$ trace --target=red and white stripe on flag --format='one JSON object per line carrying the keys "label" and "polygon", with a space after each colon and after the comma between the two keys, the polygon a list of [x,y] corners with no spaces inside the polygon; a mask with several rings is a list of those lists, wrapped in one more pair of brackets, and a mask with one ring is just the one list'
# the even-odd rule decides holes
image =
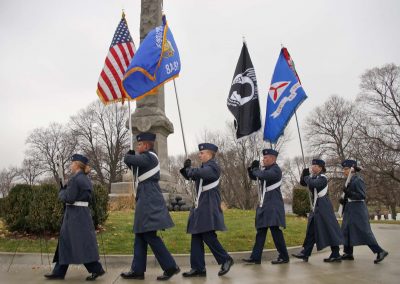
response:
{"label": "red and white stripe on flag", "polygon": [[118,26],[116,31],[102,70],[99,79],[97,86],[97,93],[103,103],[105,104],[132,99],[122,90],[122,79],[129,64],[134,55],[136,50],[127,25],[124,14]]}

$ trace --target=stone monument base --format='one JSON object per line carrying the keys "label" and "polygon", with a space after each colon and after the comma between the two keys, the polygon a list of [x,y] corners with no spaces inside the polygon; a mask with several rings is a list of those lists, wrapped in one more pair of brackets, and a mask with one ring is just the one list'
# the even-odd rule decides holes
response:
{"label": "stone monument base", "polygon": [[127,197],[132,196],[133,192],[132,182],[121,182],[117,183],[112,183],[111,186],[111,191],[109,194],[110,200],[114,198],[121,197]]}

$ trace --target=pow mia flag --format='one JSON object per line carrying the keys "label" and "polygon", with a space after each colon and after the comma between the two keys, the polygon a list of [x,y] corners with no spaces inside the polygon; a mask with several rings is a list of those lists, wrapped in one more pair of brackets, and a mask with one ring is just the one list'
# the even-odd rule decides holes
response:
{"label": "pow mia flag", "polygon": [[257,81],[254,68],[247,49],[246,43],[243,43],[243,45],[239,59],[237,64],[232,83],[227,101],[228,108],[233,115],[235,119],[234,123],[236,131],[236,136],[238,140],[257,131],[261,128],[260,109],[258,95]]}

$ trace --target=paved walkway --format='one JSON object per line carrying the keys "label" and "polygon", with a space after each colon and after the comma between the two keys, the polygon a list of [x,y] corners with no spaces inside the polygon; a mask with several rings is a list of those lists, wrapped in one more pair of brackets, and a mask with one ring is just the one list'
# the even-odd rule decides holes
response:
{"label": "paved walkway", "polygon": [[[219,266],[210,263],[207,267],[207,278],[184,279],[180,274],[170,279],[167,283],[196,283],[231,284],[238,283],[242,284],[253,283],[292,283],[299,284],[304,283],[308,284],[319,283],[349,283],[353,284],[364,283],[400,283],[400,225],[393,225],[373,224],[373,230],[380,245],[391,253],[380,265],[372,263],[375,257],[367,246],[356,247],[354,253],[355,261],[344,261],[340,263],[324,263],[323,258],[329,256],[329,251],[313,254],[308,263],[292,258],[290,264],[280,265],[272,265],[266,261],[259,265],[247,265],[237,261],[228,274],[222,277],[217,276]],[[72,266],[67,274],[65,281],[46,281],[42,275],[50,270],[48,266],[26,264],[20,259],[16,258],[15,263],[7,273],[9,257],[0,256],[0,283],[82,283],[87,275],[86,271],[83,266]],[[125,258],[123,262],[110,259],[107,274],[95,281],[99,283],[161,283],[155,280],[156,276],[161,274],[161,268],[151,265],[147,272],[145,281],[136,280],[124,280],[119,277],[119,272],[129,270],[129,261]],[[186,259],[181,265],[182,271],[188,270],[187,261],[188,257],[183,257],[179,262]]]}

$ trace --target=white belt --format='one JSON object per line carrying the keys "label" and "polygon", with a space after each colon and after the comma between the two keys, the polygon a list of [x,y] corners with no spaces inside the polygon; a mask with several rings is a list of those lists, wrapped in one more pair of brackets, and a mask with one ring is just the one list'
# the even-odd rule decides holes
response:
{"label": "white belt", "polygon": [[217,180],[203,187],[202,182],[203,184],[203,179],[200,179],[199,186],[199,188],[197,196],[195,200],[195,208],[199,207],[198,206],[198,203],[202,192],[204,192],[214,188],[218,186],[220,179]]}
{"label": "white belt", "polygon": [[272,191],[273,190],[281,186],[282,182],[282,180],[280,180],[272,185],[266,186],[266,181],[263,182],[263,188],[260,200],[259,207],[262,207],[264,200],[266,192]]}
{"label": "white belt", "polygon": [[219,179],[207,185],[203,186],[202,187],[202,192],[207,191],[218,186],[219,182]]}
{"label": "white belt", "polygon": [[84,207],[88,207],[89,203],[87,202],[81,201],[77,201],[72,204],[67,203],[66,205],[71,206],[77,206]]}
{"label": "white belt", "polygon": [[364,202],[364,200],[353,200],[349,198],[348,197],[348,202]]}
{"label": "white belt", "polygon": [[[151,177],[160,171],[160,164],[158,158],[156,154],[152,152],[148,152],[151,154],[157,159],[158,163],[155,168],[153,168],[150,170],[144,173],[137,177],[137,182],[141,182],[146,180],[147,179]],[[137,168],[137,175],[138,173],[138,166]]]}
{"label": "white belt", "polygon": [[319,192],[318,193],[316,188],[314,188],[314,201],[313,206],[315,209],[316,202],[318,197],[319,198],[320,198],[326,195],[328,190],[328,184],[324,189]]}

